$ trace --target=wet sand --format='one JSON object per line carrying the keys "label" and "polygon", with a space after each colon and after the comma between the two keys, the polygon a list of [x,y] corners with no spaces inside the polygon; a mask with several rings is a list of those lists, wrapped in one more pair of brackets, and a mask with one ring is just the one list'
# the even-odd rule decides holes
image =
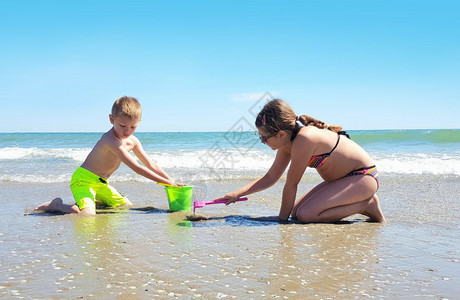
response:
{"label": "wet sand", "polygon": [[[273,221],[278,212],[282,182],[269,190],[249,197],[249,201],[229,205],[213,205],[196,210],[202,220],[190,221],[190,212],[169,212],[164,190],[153,183],[125,182],[112,184],[125,193],[136,206],[129,210],[99,210],[96,217],[81,217],[73,215],[27,214],[35,205],[60,195],[69,203],[72,195],[65,184],[34,184],[0,183],[2,209],[0,213],[0,249],[2,256],[0,267],[0,297],[11,298],[16,297],[58,299],[96,298],[101,299],[203,298],[252,299],[270,298],[311,299],[343,298],[348,299],[376,298],[395,299],[458,299],[459,292],[460,224],[459,199],[460,181],[458,177],[431,177],[407,175],[403,178],[387,176],[383,179],[379,195],[388,224],[369,223],[364,216],[356,215],[336,224],[280,224]],[[229,181],[225,182],[209,182],[202,186],[206,193],[205,200],[212,199],[244,183]],[[318,180],[305,180],[300,192],[307,192]]]}

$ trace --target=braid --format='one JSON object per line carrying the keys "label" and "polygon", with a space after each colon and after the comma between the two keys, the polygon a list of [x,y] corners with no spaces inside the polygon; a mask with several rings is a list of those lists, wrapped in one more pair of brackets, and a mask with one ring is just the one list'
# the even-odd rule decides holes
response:
{"label": "braid", "polygon": [[284,131],[299,132],[300,127],[297,121],[299,121],[306,126],[311,125],[321,129],[327,129],[337,133],[342,130],[342,126],[331,125],[331,126],[324,122],[316,119],[307,115],[302,115],[297,117],[292,108],[287,103],[280,99],[275,99],[266,103],[263,108],[259,113],[255,121],[255,124],[257,128],[261,127],[270,134],[275,134],[280,131]]}
{"label": "braid", "polygon": [[326,129],[330,130],[334,132],[338,132],[342,130],[342,126],[334,125],[329,125],[323,121],[319,120],[307,115],[302,115],[298,117],[298,119],[302,124],[306,126],[311,125],[321,129]]}

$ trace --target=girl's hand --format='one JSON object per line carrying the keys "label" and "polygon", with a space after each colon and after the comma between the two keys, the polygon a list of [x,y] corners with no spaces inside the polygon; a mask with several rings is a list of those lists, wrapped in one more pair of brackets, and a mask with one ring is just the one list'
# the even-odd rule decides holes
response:
{"label": "girl's hand", "polygon": [[228,205],[235,202],[240,196],[233,193],[229,193],[224,196],[220,197],[214,200],[226,200],[228,201],[224,204]]}

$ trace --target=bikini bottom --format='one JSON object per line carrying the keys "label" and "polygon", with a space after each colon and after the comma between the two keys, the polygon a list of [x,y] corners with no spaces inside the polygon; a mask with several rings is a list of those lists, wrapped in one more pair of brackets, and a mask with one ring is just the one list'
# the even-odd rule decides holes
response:
{"label": "bikini bottom", "polygon": [[350,176],[367,175],[372,177],[376,180],[377,184],[377,188],[379,188],[379,181],[378,177],[379,173],[375,165],[372,165],[374,166],[360,168],[352,171],[345,176],[346,177]]}

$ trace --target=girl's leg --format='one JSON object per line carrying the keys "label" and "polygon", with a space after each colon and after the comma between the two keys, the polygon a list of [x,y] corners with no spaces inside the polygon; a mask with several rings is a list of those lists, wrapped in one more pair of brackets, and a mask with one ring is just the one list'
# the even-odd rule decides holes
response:
{"label": "girl's leg", "polygon": [[316,186],[311,190],[303,197],[297,201],[296,202],[291,212],[291,217],[294,219],[298,218],[297,217],[297,210],[300,205],[306,201],[308,201],[308,199],[318,191],[328,184],[327,182],[323,181],[323,182],[319,184]]}
{"label": "girl's leg", "polygon": [[321,218],[328,220],[341,219],[340,216],[349,216],[357,213],[360,213],[369,217],[371,221],[376,222],[380,222],[382,223],[386,221],[381,210],[379,204],[378,197],[376,194],[371,198],[364,201],[352,204],[331,208],[326,210],[321,214]]}
{"label": "girl's leg", "polygon": [[62,199],[60,198],[56,198],[51,201],[46,202],[38,206],[34,209],[35,212],[39,211],[50,212],[73,213],[80,213],[80,211],[77,205],[72,205],[64,204]]}
{"label": "girl's leg", "polygon": [[354,214],[359,213],[369,216],[373,221],[384,222],[385,219],[379,207],[378,198],[375,194],[377,187],[375,179],[370,176],[351,176],[340,179],[334,182],[325,184],[313,194],[307,194],[299,204],[297,208],[296,216],[299,221],[307,223],[312,222],[335,222]]}

